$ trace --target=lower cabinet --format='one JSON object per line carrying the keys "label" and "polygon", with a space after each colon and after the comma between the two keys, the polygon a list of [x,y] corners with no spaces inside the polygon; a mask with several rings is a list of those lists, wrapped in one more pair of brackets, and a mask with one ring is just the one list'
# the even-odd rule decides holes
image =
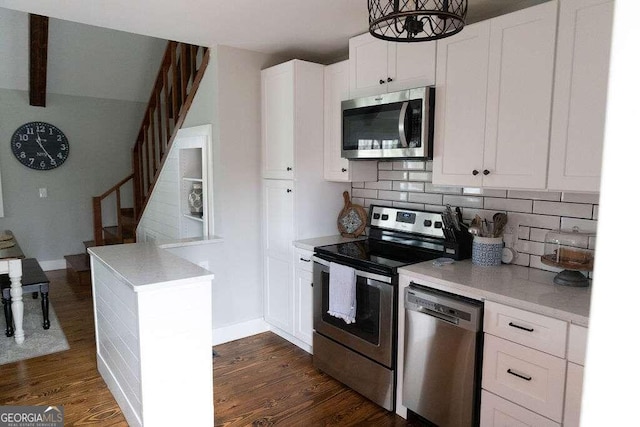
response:
{"label": "lower cabinet", "polygon": [[483,389],[481,396],[482,403],[480,425],[481,427],[504,426],[525,427],[523,426],[540,427],[561,427],[559,424],[509,401],[484,390]]}
{"label": "lower cabinet", "polygon": [[293,320],[291,310],[293,300],[291,289],[292,278],[291,271],[291,263],[275,257],[267,255],[265,259],[265,320],[269,323],[287,333],[293,334]]}
{"label": "lower cabinet", "polygon": [[312,259],[313,253],[302,249],[296,249],[294,252],[294,264],[295,268],[294,275],[294,302],[293,306],[294,310],[294,336],[310,346],[312,346],[313,318],[312,307],[313,281],[313,263]]}

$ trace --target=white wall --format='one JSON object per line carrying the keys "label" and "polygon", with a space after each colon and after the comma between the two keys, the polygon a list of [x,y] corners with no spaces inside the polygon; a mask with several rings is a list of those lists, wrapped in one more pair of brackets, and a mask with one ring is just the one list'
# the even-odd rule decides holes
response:
{"label": "white wall", "polygon": [[209,172],[213,174],[213,187],[209,199],[212,204],[214,221],[212,233],[224,239],[223,243],[175,249],[171,252],[197,263],[206,261],[215,276],[213,284],[213,324],[215,340],[215,330],[263,318],[261,240],[261,179],[260,70],[278,62],[277,58],[268,55],[222,46],[212,49],[210,63],[183,128],[205,124],[213,124],[213,159]]}
{"label": "white wall", "polygon": [[[166,47],[166,40],[138,35],[56,19],[49,19],[47,83],[47,93],[133,101],[147,103]],[[0,88],[28,90],[28,14],[7,9],[0,8],[0,81]]]}

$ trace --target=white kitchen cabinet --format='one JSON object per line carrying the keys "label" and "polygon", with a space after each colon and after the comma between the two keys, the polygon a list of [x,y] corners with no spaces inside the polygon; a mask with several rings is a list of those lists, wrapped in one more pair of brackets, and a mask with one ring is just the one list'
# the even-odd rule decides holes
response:
{"label": "white kitchen cabinet", "polygon": [[295,249],[294,254],[294,263],[295,267],[294,276],[294,296],[295,300],[294,307],[294,336],[312,347],[313,320],[312,301],[313,279],[313,262],[312,260],[313,252],[300,249]]}
{"label": "white kitchen cabinet", "polygon": [[[337,234],[336,218],[342,207],[343,202],[342,193],[349,189],[349,184],[324,181],[323,158],[324,145],[323,130],[324,65],[294,60],[262,71],[263,83],[262,139],[264,158],[263,177],[272,178],[263,180],[262,202],[263,206],[264,298],[264,316],[274,332],[306,350],[310,349],[306,342],[295,336],[298,325],[295,320],[297,295],[294,280],[293,241],[315,237]],[[286,140],[286,151],[278,146],[278,137]],[[287,161],[283,162],[278,157],[279,151]],[[271,108],[277,109],[275,113],[271,112]],[[299,329],[308,327],[304,324]]]}
{"label": "white kitchen cabinet", "polygon": [[406,43],[389,42],[375,38],[368,33],[349,39],[350,94],[351,98],[366,96],[412,88],[433,85],[435,81],[435,64],[436,42]]}
{"label": "white kitchen cabinet", "polygon": [[363,161],[351,161],[341,157],[342,135],[342,118],[341,101],[349,99],[349,62],[345,60],[325,67],[324,72],[324,179],[331,181],[354,182],[364,182],[377,181],[377,161],[373,160]]}
{"label": "white kitchen cabinet", "polygon": [[569,341],[567,355],[567,375],[565,396],[565,406],[564,411],[563,426],[568,427],[579,427],[583,386],[584,368],[586,353],[588,329],[584,327],[571,324],[569,330]]}
{"label": "white kitchen cabinet", "polygon": [[438,41],[438,52],[436,82],[436,125],[433,180],[434,184],[491,187],[544,189],[546,184],[556,28],[557,2],[551,1],[546,3],[468,26],[463,32],[449,38]]}
{"label": "white kitchen cabinet", "polygon": [[562,0],[560,4],[557,40],[557,53],[554,88],[553,111],[549,159],[548,188],[556,190],[589,191],[599,192],[604,132],[610,51],[614,4],[614,0]]}
{"label": "white kitchen cabinet", "polygon": [[482,405],[480,419],[480,427],[561,427],[559,424],[537,414],[485,390],[482,390],[481,397]]}

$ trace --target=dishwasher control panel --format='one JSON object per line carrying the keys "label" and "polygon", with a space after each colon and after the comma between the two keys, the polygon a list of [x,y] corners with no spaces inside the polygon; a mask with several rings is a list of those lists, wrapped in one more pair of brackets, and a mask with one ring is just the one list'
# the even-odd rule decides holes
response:
{"label": "dishwasher control panel", "polygon": [[443,314],[457,318],[462,319],[469,321],[471,317],[470,313],[464,311],[458,310],[452,307],[442,304],[433,301],[420,296],[420,294],[414,291],[410,290],[407,293],[407,298],[406,302],[411,303],[424,308],[428,310]]}

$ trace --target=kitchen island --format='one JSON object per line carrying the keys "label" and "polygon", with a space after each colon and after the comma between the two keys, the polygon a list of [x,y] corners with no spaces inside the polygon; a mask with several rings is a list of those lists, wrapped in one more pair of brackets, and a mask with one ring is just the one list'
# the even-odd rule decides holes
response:
{"label": "kitchen island", "polygon": [[93,291],[97,360],[98,369],[118,403],[130,425],[180,425],[213,426],[213,395],[211,327],[211,282],[213,274],[151,243],[138,243],[90,248]]}

